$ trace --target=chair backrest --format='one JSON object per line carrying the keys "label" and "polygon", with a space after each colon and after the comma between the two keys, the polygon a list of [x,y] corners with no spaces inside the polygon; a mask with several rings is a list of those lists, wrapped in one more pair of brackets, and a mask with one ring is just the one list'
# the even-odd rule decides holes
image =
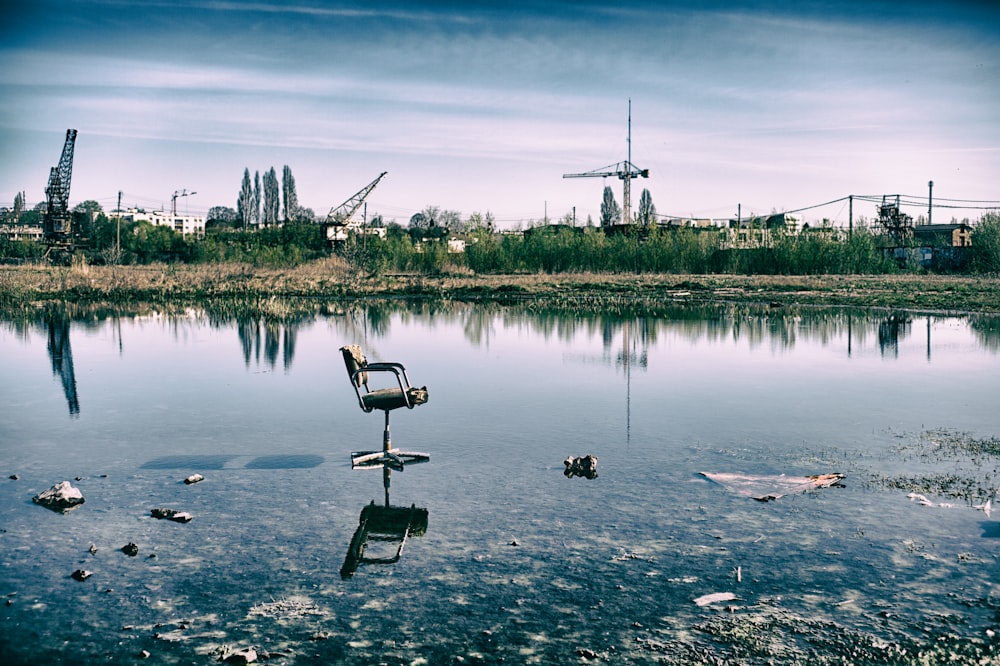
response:
{"label": "chair backrest", "polygon": [[341,348],[349,378],[359,387],[367,385],[368,377],[368,373],[364,372],[358,373],[355,378],[355,373],[359,370],[367,366],[367,361],[363,352],[359,345],[354,344],[352,345],[347,345]]}

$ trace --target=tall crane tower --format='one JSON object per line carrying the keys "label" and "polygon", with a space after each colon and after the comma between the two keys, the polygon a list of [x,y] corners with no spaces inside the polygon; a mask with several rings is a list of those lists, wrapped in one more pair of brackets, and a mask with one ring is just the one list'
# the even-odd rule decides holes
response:
{"label": "tall crane tower", "polygon": [[46,188],[47,204],[44,221],[44,237],[47,242],[54,243],[66,243],[70,241],[72,232],[72,217],[68,207],[75,142],[77,135],[77,129],[67,129],[64,146],[58,165],[51,168],[48,183]]}
{"label": "tall crane tower", "polygon": [[383,171],[379,176],[340,205],[331,209],[324,224],[325,235],[330,242],[340,242],[346,240],[348,231],[359,226],[359,224],[351,220],[371,192],[388,173]]}
{"label": "tall crane tower", "polygon": [[631,162],[631,102],[629,98],[628,115],[628,157],[626,161],[613,164],[596,170],[580,173],[563,174],[563,178],[616,177],[623,181],[623,222],[631,225],[630,183],[633,178],[648,178],[650,169],[640,169]]}

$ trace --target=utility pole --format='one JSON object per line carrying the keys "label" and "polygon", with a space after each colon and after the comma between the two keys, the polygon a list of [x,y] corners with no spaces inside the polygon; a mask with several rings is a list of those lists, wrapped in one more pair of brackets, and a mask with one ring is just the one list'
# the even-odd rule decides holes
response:
{"label": "utility pole", "polygon": [[853,235],[853,195],[849,195],[849,241]]}
{"label": "utility pole", "polygon": [[116,263],[120,258],[120,231],[121,209],[121,203],[122,191],[118,192],[117,214],[116,237]]}
{"label": "utility pole", "polygon": [[933,182],[932,180],[928,182],[929,193],[928,200],[928,225],[932,224],[932,202]]}

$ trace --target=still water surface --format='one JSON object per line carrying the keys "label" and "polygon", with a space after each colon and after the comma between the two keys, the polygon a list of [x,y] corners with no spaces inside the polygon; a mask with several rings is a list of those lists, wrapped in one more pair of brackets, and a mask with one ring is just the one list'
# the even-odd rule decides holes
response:
{"label": "still water surface", "polygon": [[[297,316],[241,318],[197,311],[140,314],[53,307],[29,319],[0,321],[0,590],[0,660],[4,663],[133,663],[145,649],[149,663],[208,664],[229,648],[253,646],[272,663],[576,663],[594,657],[617,663],[841,663],[907,663],[917,654],[996,655],[1000,616],[1000,528],[982,507],[1000,484],[1000,319],[884,312],[727,306],[663,308],[654,315],[449,304],[327,306]],[[349,342],[362,345],[371,360],[403,362],[413,383],[429,388],[428,404],[391,413],[393,445],[430,454],[430,462],[391,472],[388,492],[380,471],[351,470],[350,452],[381,447],[383,416],[360,410],[338,349]],[[427,510],[394,563],[363,563],[341,575],[365,505],[390,505]],[[701,472],[764,476],[844,473],[843,484],[762,503],[707,480]],[[31,497],[64,479],[81,488],[87,503],[62,515],[32,504]],[[565,457],[596,454],[599,476],[592,480],[563,476]],[[187,525],[152,519],[151,508],[190,511]],[[397,544],[370,540],[368,556],[395,559]],[[717,592],[736,597],[702,607],[693,600]],[[76,568],[94,572],[83,583],[69,578]],[[140,548],[135,558],[118,550],[130,541]],[[193,472],[205,475],[199,484],[182,483]]]}

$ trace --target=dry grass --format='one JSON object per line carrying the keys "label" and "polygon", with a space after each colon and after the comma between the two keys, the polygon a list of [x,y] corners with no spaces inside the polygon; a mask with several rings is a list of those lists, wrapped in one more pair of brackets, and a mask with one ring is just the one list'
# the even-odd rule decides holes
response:
{"label": "dry grass", "polygon": [[780,276],[621,274],[441,275],[392,274],[377,276],[363,275],[337,256],[289,269],[256,268],[243,264],[119,266],[0,266],[0,305],[53,300],[121,303],[135,301],[180,302],[235,298],[308,297],[339,298],[385,296],[443,297],[470,300],[548,299],[599,302],[606,299],[666,299],[697,302],[714,301],[744,301],[783,304],[850,305],[969,312],[1000,312],[1000,278],[959,276]]}

